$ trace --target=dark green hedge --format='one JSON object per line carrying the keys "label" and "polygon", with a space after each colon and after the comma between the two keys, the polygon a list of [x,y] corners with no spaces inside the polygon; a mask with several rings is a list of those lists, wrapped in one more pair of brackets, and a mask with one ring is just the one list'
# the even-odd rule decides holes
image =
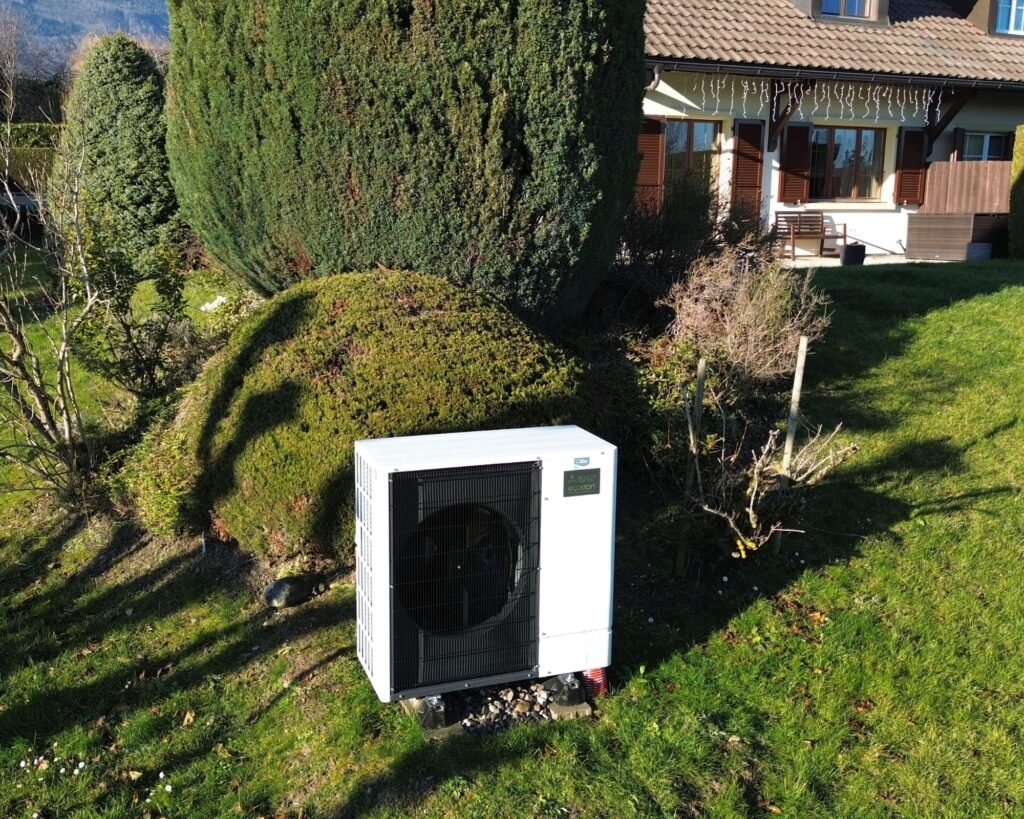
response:
{"label": "dark green hedge", "polygon": [[12,123],[11,128],[11,148],[54,148],[58,140],[59,132],[59,126],[51,123],[42,123],[33,122],[29,123]]}
{"label": "dark green hedge", "polygon": [[1015,258],[1024,258],[1024,125],[1019,125],[1016,130],[1011,169],[1011,183],[1009,229],[1009,241],[1010,257]]}
{"label": "dark green hedge", "polygon": [[522,311],[552,320],[579,311],[608,269],[635,175],[643,80],[643,0],[527,0],[512,3],[489,0],[347,0],[170,0],[173,51],[170,70],[169,139],[173,176],[185,217],[197,228],[207,252],[264,293],[276,292],[297,279],[375,266],[427,269],[459,282],[486,286]]}
{"label": "dark green hedge", "polygon": [[314,552],[352,557],[352,445],[360,438],[547,424],[582,420],[581,370],[578,364],[530,330],[503,307],[439,278],[400,272],[351,273],[298,284],[272,300],[244,322],[187,393],[171,427],[151,434],[129,463],[123,478],[147,526],[159,531],[208,526],[212,509],[216,529],[236,537],[245,548],[279,559]]}

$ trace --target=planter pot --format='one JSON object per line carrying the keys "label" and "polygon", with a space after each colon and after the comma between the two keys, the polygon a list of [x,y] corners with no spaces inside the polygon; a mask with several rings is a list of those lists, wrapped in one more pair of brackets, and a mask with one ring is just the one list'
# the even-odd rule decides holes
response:
{"label": "planter pot", "polygon": [[842,246],[840,249],[840,263],[844,266],[850,266],[863,265],[865,260],[866,246],[858,243],[851,243]]}

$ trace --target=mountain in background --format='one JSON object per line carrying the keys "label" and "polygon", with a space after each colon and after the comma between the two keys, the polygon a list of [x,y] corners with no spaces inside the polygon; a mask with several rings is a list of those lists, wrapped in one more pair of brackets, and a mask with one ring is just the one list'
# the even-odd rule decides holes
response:
{"label": "mountain in background", "polygon": [[110,34],[119,31],[154,41],[166,40],[170,31],[166,0],[9,0],[11,8],[21,19],[25,31],[34,46],[35,58],[44,70],[58,67],[68,60],[85,37],[91,34]]}

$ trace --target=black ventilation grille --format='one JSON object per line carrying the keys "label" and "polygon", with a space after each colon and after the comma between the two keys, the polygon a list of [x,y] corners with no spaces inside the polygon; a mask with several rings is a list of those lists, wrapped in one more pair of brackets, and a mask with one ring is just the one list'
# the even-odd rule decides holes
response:
{"label": "black ventilation grille", "polygon": [[525,676],[534,670],[538,660],[538,586],[541,475],[539,462],[529,462],[393,474],[390,488],[393,649],[392,687],[397,695],[413,689],[442,687],[467,681],[522,672]]}

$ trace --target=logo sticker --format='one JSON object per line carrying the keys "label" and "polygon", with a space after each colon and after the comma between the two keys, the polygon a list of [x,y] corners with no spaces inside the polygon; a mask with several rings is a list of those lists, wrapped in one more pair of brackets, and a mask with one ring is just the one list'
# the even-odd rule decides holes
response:
{"label": "logo sticker", "polygon": [[575,458],[574,463],[577,468],[583,468],[589,466],[591,461],[590,457],[582,457],[578,458]]}

